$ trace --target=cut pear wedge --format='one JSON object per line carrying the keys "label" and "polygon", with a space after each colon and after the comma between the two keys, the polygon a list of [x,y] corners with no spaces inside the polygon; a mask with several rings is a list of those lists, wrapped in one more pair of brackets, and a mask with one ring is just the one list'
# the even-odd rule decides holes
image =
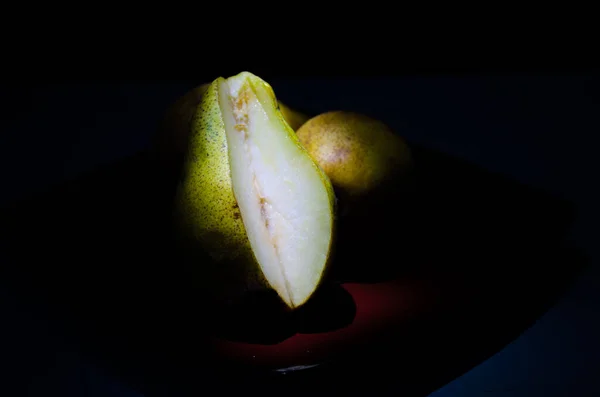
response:
{"label": "cut pear wedge", "polygon": [[252,250],[267,281],[289,307],[301,306],[313,293],[321,280],[328,261],[332,235],[333,212],[329,182],[298,142],[294,132],[277,109],[273,92],[268,85],[248,73],[242,73],[219,83],[219,103],[221,107],[227,140],[233,190]]}

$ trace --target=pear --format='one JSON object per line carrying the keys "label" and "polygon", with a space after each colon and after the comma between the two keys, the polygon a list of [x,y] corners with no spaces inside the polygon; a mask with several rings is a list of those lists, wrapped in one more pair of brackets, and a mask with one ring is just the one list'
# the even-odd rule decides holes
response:
{"label": "pear", "polygon": [[385,123],[362,114],[344,111],[331,111],[315,116],[303,124],[297,131],[298,138],[318,165],[323,169],[330,179],[340,199],[354,201],[373,194],[390,183],[395,178],[405,174],[411,168],[412,158],[409,147],[403,139],[392,131]]}
{"label": "pear", "polygon": [[207,87],[193,116],[175,202],[175,217],[178,234],[185,243],[185,255],[194,262],[199,281],[219,296],[241,293],[251,290],[266,289],[275,291],[288,308],[295,309],[306,303],[323,281],[327,273],[334,233],[335,198],[330,180],[311,158],[278,108],[276,96],[268,83],[248,71],[226,79],[219,77]]}

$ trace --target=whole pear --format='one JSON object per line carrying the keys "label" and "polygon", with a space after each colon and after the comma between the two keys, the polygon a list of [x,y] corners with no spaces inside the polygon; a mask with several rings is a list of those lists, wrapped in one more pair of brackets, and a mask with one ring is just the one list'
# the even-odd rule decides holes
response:
{"label": "whole pear", "polygon": [[303,124],[297,131],[297,136],[310,155],[329,177],[337,194],[342,198],[351,201],[359,200],[374,193],[408,172],[413,164],[410,150],[405,141],[391,130],[385,123],[365,115],[346,111],[331,111],[315,116]]}
{"label": "whole pear", "polygon": [[188,262],[196,269],[197,281],[212,292],[218,299],[231,297],[249,290],[273,289],[289,309],[294,309],[303,305],[312,295],[324,279],[329,262],[334,230],[335,198],[329,178],[313,161],[280,111],[274,92],[268,83],[251,73],[244,72],[227,79],[218,78],[207,87],[193,114],[185,147],[185,154],[175,198],[175,218],[177,231]]}

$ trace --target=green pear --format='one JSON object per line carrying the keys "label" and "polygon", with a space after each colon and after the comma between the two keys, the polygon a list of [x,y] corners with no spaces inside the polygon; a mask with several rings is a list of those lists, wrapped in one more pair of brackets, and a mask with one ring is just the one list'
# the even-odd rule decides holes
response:
{"label": "green pear", "polygon": [[197,259],[198,281],[222,295],[263,288],[274,290],[288,308],[294,309],[306,303],[323,281],[327,272],[334,235],[335,198],[330,180],[311,158],[280,111],[274,92],[268,83],[248,71],[226,79],[218,78],[207,87],[193,116],[175,202],[176,226],[189,258],[195,258],[195,253],[205,253],[211,261]]}

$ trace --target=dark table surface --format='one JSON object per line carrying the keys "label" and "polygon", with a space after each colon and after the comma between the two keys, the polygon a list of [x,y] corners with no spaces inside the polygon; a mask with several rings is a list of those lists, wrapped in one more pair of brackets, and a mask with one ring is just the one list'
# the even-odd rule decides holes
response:
{"label": "dark table surface", "polygon": [[[383,120],[412,142],[464,159],[522,182],[546,189],[574,203],[577,211],[577,218],[570,232],[571,238],[587,257],[591,264],[557,304],[514,341],[478,366],[436,391],[430,396],[600,396],[600,278],[598,237],[599,203],[597,146],[599,142],[600,80],[592,77],[522,77],[412,78],[308,81],[275,79],[271,81],[279,97],[289,105],[314,113],[337,108],[364,112]],[[148,83],[48,85],[30,91],[7,86],[2,97],[3,132],[0,137],[1,204],[6,203],[122,158],[146,147],[164,108],[179,96],[202,81],[175,83]],[[141,396],[141,392],[131,390],[72,350],[57,347],[52,321],[34,308],[23,310],[14,295],[0,287],[1,338],[0,343],[0,395],[61,396]]]}

